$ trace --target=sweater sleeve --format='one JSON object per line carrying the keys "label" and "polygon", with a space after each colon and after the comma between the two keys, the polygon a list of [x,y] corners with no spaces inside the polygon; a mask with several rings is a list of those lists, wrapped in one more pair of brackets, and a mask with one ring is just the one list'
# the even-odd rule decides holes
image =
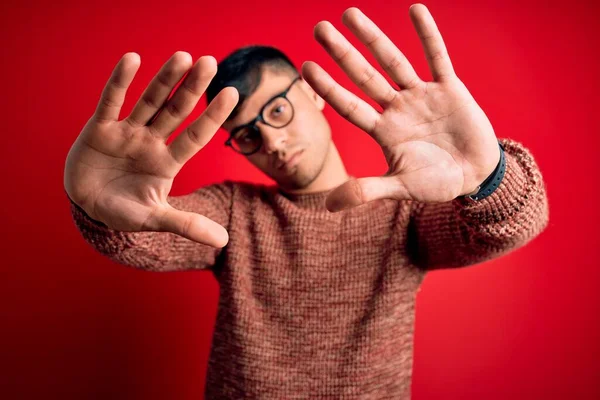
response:
{"label": "sweater sleeve", "polygon": [[549,214],[548,201],[545,186],[539,169],[529,150],[519,143],[509,139],[500,140],[504,147],[507,165],[505,176],[497,189],[489,196],[481,201],[475,202],[461,198],[444,203],[413,203],[408,235],[411,246],[409,250],[414,257],[417,265],[427,270],[467,266],[483,262],[505,254],[526,244],[543,231],[548,224]]}
{"label": "sweater sleeve", "polygon": [[[71,212],[74,223],[85,241],[101,254],[120,264],[145,270],[161,272],[174,271],[208,269],[214,266],[219,255],[222,250],[198,243],[178,235],[168,232],[123,232],[110,229],[104,224],[91,218],[79,206],[69,199]],[[228,229],[230,218],[232,202],[232,188],[230,184],[216,184],[204,187],[189,194],[181,196],[168,196],[168,202],[176,209],[195,212],[204,215]]]}

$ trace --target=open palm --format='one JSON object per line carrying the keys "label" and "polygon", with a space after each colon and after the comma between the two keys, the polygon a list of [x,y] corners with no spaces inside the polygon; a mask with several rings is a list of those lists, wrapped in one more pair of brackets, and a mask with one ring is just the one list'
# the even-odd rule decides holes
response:
{"label": "open palm", "polygon": [[310,62],[303,64],[303,74],[308,83],[341,115],[371,135],[381,147],[389,167],[388,173],[381,177],[354,179],[334,190],[326,200],[329,210],[337,210],[382,198],[409,199],[426,202],[443,202],[473,192],[494,169],[500,158],[498,144],[492,125],[465,86],[455,74],[442,38],[431,15],[424,5],[417,4],[410,7],[410,15],[422,43],[434,79],[431,83],[422,81],[406,58],[381,30],[358,9],[350,7],[343,15],[343,22],[373,54],[378,62],[401,90],[395,88],[327,21],[320,22],[315,28],[315,37],[352,80],[370,97],[382,107],[381,113],[338,84],[317,64]]}
{"label": "open palm", "polygon": [[[179,52],[169,59],[150,83],[129,116],[119,121],[119,114],[128,87],[131,83],[140,64],[139,55],[132,53],[123,56],[106,85],[95,113],[87,123],[71,148],[66,161],[64,179],[65,189],[70,198],[92,218],[106,224],[109,228],[121,231],[162,231],[171,232],[203,244],[221,247],[227,243],[228,237],[226,230],[219,224],[199,214],[175,209],[166,201],[174,179],[185,163],[199,151],[213,136],[237,103],[239,93],[233,88],[226,88],[215,98],[200,117],[193,122],[167,146],[166,141],[174,131],[192,111],[216,72],[216,60],[212,57],[201,57],[193,66],[190,54]],[[187,72],[186,77],[171,98],[168,97]]]}

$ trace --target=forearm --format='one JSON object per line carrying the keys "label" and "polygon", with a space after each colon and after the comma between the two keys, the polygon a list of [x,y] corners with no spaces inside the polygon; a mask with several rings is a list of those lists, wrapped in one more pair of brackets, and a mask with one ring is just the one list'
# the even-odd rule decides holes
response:
{"label": "forearm", "polygon": [[417,247],[414,251],[416,262],[423,267],[429,269],[464,266],[482,262],[494,258],[523,246],[539,234],[547,226],[549,214],[546,190],[539,168],[530,152],[519,143],[509,140],[501,140],[504,146],[507,164],[506,174],[497,190],[488,197],[475,203],[465,199],[457,199],[450,202],[438,204],[428,204],[416,203],[413,212],[411,234],[415,235]]}

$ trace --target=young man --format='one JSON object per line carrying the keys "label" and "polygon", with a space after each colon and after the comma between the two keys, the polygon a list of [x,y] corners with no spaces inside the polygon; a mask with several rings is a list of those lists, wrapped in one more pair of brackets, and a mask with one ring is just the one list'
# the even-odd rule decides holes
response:
{"label": "young man", "polygon": [[[359,87],[383,108],[380,113],[342,87],[313,62],[303,65],[303,79],[282,52],[266,47],[243,48],[226,58],[217,69],[213,58],[202,57],[192,67],[189,55],[177,52],[156,75],[128,117],[118,120],[125,93],[140,63],[136,54],[125,54],[109,80],[97,109],[68,154],[65,171],[65,189],[72,202],[73,217],[84,238],[101,253],[122,264],[155,271],[211,269],[220,285],[220,297],[206,386],[206,399],[268,398],[409,399],[410,391],[415,296],[427,270],[481,263],[520,247],[542,232],[548,221],[548,204],[541,175],[529,151],[515,141],[497,139],[489,121],[455,73],[433,19],[423,4],[410,7],[410,16],[421,39],[435,81],[421,82],[405,56],[355,7],[344,12],[343,21],[368,48],[401,90],[394,89],[331,24],[322,21],[314,30],[317,39]],[[233,182],[211,185],[184,196],[168,196],[174,176],[210,139],[221,125],[231,133],[229,144],[278,183],[273,187]],[[345,170],[322,112],[325,101],[379,142],[390,168],[384,177],[351,179]],[[206,88],[210,103],[205,112],[169,144],[164,142],[191,111]],[[187,71],[188,75],[169,101],[170,91]]]}

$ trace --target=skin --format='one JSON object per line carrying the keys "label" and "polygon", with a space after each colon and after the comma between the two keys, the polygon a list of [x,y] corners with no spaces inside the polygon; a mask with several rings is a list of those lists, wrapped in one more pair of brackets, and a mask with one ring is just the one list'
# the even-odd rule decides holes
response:
{"label": "skin", "polygon": [[[167,146],[166,141],[193,109],[216,72],[216,60],[212,57],[201,57],[193,66],[189,53],[177,52],[169,59],[150,83],[134,107],[130,115],[119,121],[119,115],[127,90],[140,66],[140,57],[134,53],[126,53],[116,66],[103,91],[97,108],[70,149],[65,163],[64,186],[69,197],[91,217],[113,229],[123,231],[163,231],[177,234],[194,241],[216,247],[223,247],[228,242],[228,234],[221,225],[201,215],[174,209],[167,200],[174,178],[186,162],[209,141],[231,112],[238,100],[238,92],[233,88],[226,88],[218,94],[207,109]],[[189,69],[189,74],[167,104],[162,107],[174,87]],[[150,124],[146,124],[159,109],[160,113]]]}
{"label": "skin", "polygon": [[421,41],[433,78],[433,82],[424,82],[417,75],[410,63],[402,53],[369,18],[356,8],[345,10],[342,21],[358,39],[365,45],[392,80],[401,90],[395,88],[327,21],[320,22],[315,28],[314,33],[317,40],[359,88],[381,106],[383,111],[379,112],[337,83],[316,63],[308,62],[303,65],[302,72],[305,79],[337,112],[369,134],[382,147],[389,169],[385,176],[353,179],[334,190],[327,199],[327,208],[336,211],[384,198],[416,200],[422,202],[444,202],[476,191],[478,187],[493,171],[500,159],[500,152],[494,131],[488,118],[456,75],[441,35],[428,9],[423,4],[414,4],[408,12]]}
{"label": "skin", "polygon": [[[310,193],[330,190],[344,183],[348,178],[344,165],[334,144],[331,139],[331,129],[322,112],[325,103],[305,81],[301,80],[293,85],[287,96],[294,109],[294,117],[286,127],[274,128],[262,122],[257,123],[263,142],[259,151],[247,157],[250,162],[275,181],[282,190],[291,193]],[[225,123],[223,127],[229,131],[254,119],[262,107],[274,96],[286,89],[298,74],[290,68],[279,68],[265,67],[262,72],[260,83],[253,94],[246,99],[235,118]],[[289,168],[280,165],[299,153],[296,164]]]}
{"label": "skin", "polygon": [[[283,190],[299,193],[309,193],[333,189],[325,202],[329,210],[336,211],[384,198],[414,200],[424,202],[443,202],[473,192],[495,168],[500,156],[497,140],[489,120],[455,73],[441,36],[430,13],[423,4],[410,6],[409,14],[422,43],[433,78],[432,82],[422,81],[399,49],[357,8],[344,11],[342,21],[374,56],[398,88],[392,87],[328,21],[321,21],[314,29],[315,38],[362,91],[382,107],[381,113],[338,84],[317,63],[307,62],[302,67],[303,79],[288,92],[297,114],[286,128],[276,129],[258,123],[265,143],[259,152],[249,157],[249,161],[277,181]],[[130,115],[119,121],[119,115],[127,90],[140,66],[140,56],[129,52],[119,61],[106,85],[96,110],[70,149],[65,165],[64,184],[68,196],[91,217],[113,229],[124,231],[167,231],[216,248],[225,246],[229,236],[222,226],[201,215],[174,209],[167,200],[174,178],[186,162],[208,142],[222,125],[227,129],[251,120],[269,97],[282,91],[294,78],[288,74],[267,69],[259,86],[233,121],[225,122],[239,99],[235,88],[226,88],[218,94],[205,111],[167,146],[166,141],[193,109],[216,72],[216,60],[209,56],[201,57],[193,66],[190,54],[178,51],[168,60],[145,90]],[[349,179],[335,146],[331,141],[331,131],[322,113],[324,100],[349,121],[365,131],[381,146],[389,168],[383,177]],[[282,171],[276,165],[302,149],[296,166]],[[189,70],[188,75],[170,100],[165,102],[172,90]]]}

